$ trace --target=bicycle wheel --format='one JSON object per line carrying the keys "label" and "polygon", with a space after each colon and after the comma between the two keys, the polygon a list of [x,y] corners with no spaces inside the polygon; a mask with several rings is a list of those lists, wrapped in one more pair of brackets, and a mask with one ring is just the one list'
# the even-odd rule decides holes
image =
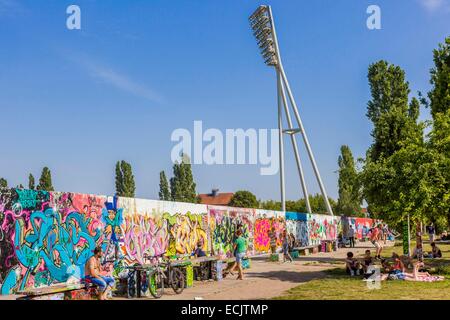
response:
{"label": "bicycle wheel", "polygon": [[182,271],[178,268],[175,268],[171,270],[171,274],[170,276],[171,282],[170,284],[172,288],[176,294],[180,294],[183,292],[185,285],[185,277]]}
{"label": "bicycle wheel", "polygon": [[162,273],[163,272],[154,271],[156,272],[152,272],[149,276],[149,290],[152,296],[157,299],[161,298],[164,292],[164,277]]}

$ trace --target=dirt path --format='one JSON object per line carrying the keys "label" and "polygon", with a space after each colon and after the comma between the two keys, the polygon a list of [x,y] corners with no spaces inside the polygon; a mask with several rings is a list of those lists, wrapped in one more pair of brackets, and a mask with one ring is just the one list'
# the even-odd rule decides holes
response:
{"label": "dirt path", "polygon": [[[193,288],[185,289],[181,295],[174,294],[172,290],[166,290],[162,300],[192,300],[199,298],[206,300],[237,300],[266,299],[282,295],[285,291],[311,280],[321,278],[326,275],[322,272],[325,270],[343,266],[346,254],[350,249],[340,249],[336,252],[324,253],[320,253],[308,256],[301,256],[292,263],[269,262],[266,258],[253,258],[251,262],[251,268],[246,271],[244,281],[235,280],[236,276],[230,276],[220,281],[194,282]],[[368,248],[374,251],[374,248],[369,242],[357,244],[357,247],[351,250],[355,255],[362,254]],[[151,301],[156,299],[149,298]]]}

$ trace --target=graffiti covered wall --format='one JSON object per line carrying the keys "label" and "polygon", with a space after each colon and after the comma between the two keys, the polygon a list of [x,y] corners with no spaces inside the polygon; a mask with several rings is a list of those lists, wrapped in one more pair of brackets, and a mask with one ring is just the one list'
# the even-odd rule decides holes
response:
{"label": "graffiti covered wall", "polygon": [[282,245],[282,236],[283,232],[286,228],[286,223],[285,216],[284,212],[273,211],[257,209],[255,212],[254,235],[254,253],[265,253],[270,252],[270,232],[273,227],[276,241],[277,248],[280,248]]}
{"label": "graffiti covered wall", "polygon": [[84,265],[95,247],[102,244],[104,238],[102,218],[106,197],[89,195],[16,189],[1,191],[0,202],[0,239],[1,243],[0,264],[0,277],[1,293],[5,294],[26,288],[44,286],[59,282],[65,282],[73,278],[81,278],[84,273]]}
{"label": "graffiti covered wall", "polygon": [[367,237],[368,234],[370,229],[376,226],[381,221],[368,218],[343,217],[342,218],[342,226],[343,236],[347,236],[350,225],[355,231],[355,236],[357,239],[361,239]]}
{"label": "graffiti covered wall", "polygon": [[247,254],[254,254],[254,245],[253,241],[254,235],[255,209],[248,209],[217,206],[208,206],[209,226],[211,234],[212,248],[215,255],[223,255],[229,257],[233,257],[233,246],[232,244],[235,238],[235,233],[239,227],[242,231],[244,236],[247,240]]}
{"label": "graffiti covered wall", "polygon": [[0,293],[4,294],[69,281],[76,281],[84,277],[84,267],[87,260],[91,257],[96,246],[101,246],[104,252],[102,263],[107,272],[118,277],[124,270],[123,266],[138,263],[145,263],[145,257],[167,253],[171,256],[190,254],[200,241],[205,252],[210,252],[210,236],[208,230],[207,206],[202,205],[90,195],[17,189],[9,189],[0,191]]}
{"label": "graffiti covered wall", "polygon": [[294,213],[290,212],[286,212],[287,226],[287,230],[295,236],[297,246],[301,247],[313,245],[319,245],[324,240],[336,240],[341,228],[341,221],[340,217],[326,215]]}

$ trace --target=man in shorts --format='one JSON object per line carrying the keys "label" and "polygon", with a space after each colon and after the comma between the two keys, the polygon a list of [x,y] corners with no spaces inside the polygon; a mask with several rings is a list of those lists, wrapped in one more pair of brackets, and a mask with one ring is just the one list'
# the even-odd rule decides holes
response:
{"label": "man in shorts", "polygon": [[369,237],[372,244],[375,246],[376,250],[375,258],[377,259],[381,259],[381,252],[383,248],[381,241],[381,232],[379,226],[380,225],[376,225],[372,230]]}

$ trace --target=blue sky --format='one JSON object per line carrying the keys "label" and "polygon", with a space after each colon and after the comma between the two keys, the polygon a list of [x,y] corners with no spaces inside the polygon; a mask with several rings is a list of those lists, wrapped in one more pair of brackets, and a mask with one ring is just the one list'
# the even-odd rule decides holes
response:
{"label": "blue sky", "polygon": [[[160,170],[171,175],[170,151],[175,144],[169,140],[173,130],[179,128],[193,129],[193,120],[202,120],[205,128],[276,128],[276,81],[274,71],[263,64],[246,19],[261,2],[236,0],[218,1],[192,1],[134,0],[130,1],[58,0],[0,0],[0,120],[2,132],[0,164],[0,176],[8,179],[10,185],[26,184],[29,172],[38,177],[43,166],[51,167],[56,190],[111,195],[114,191],[114,164],[122,158],[133,164],[138,197],[157,198]],[[371,127],[365,115],[369,92],[366,75],[368,64],[383,58],[404,68],[413,93],[429,90],[429,70],[432,66],[432,50],[450,34],[450,0],[388,0],[292,1],[265,1],[272,6],[285,67],[328,193],[337,198],[337,159],[341,144],[348,144],[357,158],[363,156],[371,141]],[[258,165],[229,165],[225,166],[193,166],[198,192],[205,193],[215,186],[222,191],[250,190],[263,199],[279,199],[279,176],[260,176]],[[287,154],[287,195],[289,199],[299,199],[301,193],[293,155]],[[82,31],[66,29],[66,8],[71,4],[80,5],[82,12]],[[380,5],[382,12],[382,30],[368,31],[366,8],[371,4]],[[311,194],[319,190],[304,152],[301,147],[308,184]],[[422,118],[428,118],[428,110],[422,110]]]}

